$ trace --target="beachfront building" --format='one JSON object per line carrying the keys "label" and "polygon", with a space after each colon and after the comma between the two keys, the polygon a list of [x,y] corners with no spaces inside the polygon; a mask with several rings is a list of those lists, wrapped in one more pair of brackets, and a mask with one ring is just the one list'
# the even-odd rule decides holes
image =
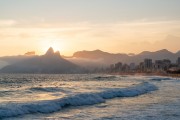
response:
{"label": "beachfront building", "polygon": [[111,63],[109,72],[114,72],[115,65],[113,63],[112,65]]}
{"label": "beachfront building", "polygon": [[180,67],[180,57],[178,57],[177,62],[178,67]]}
{"label": "beachfront building", "polygon": [[136,64],[134,63],[130,63],[129,66],[131,72],[135,72],[136,68]]}
{"label": "beachfront building", "polygon": [[143,72],[144,70],[144,62],[140,62],[139,66],[138,67],[139,72]]}
{"label": "beachfront building", "polygon": [[170,68],[171,65],[171,61],[168,59],[164,59],[163,62],[163,70],[166,71]]}
{"label": "beachfront building", "polygon": [[122,70],[122,64],[123,63],[119,62],[114,65],[116,67],[114,68],[116,72],[121,72]]}
{"label": "beachfront building", "polygon": [[169,59],[165,59],[163,60],[155,60],[154,67],[154,71],[163,72],[161,71],[166,71],[170,68],[171,64],[171,61]]}
{"label": "beachfront building", "polygon": [[122,69],[123,72],[129,72],[130,68],[129,65],[125,64],[123,64]]}
{"label": "beachfront building", "polygon": [[144,69],[147,73],[148,72],[152,71],[153,66],[152,59],[144,59]]}
{"label": "beachfront building", "polygon": [[135,63],[130,63],[130,65],[129,66],[131,71],[134,71],[136,68]]}
{"label": "beachfront building", "polygon": [[154,66],[154,70],[157,71],[162,71],[163,69],[163,61],[161,60],[155,60]]}
{"label": "beachfront building", "polygon": [[109,70],[109,72],[114,72],[118,73],[123,72],[129,72],[130,70],[130,69],[129,65],[125,64],[123,64],[120,62],[119,62],[115,64],[111,64]]}

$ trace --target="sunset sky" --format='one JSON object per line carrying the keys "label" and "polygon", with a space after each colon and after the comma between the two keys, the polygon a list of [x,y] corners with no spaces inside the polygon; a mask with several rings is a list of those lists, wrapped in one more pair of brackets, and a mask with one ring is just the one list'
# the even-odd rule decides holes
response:
{"label": "sunset sky", "polygon": [[36,51],[37,54],[42,54],[51,46],[56,50],[60,50],[61,54],[69,56],[72,55],[75,51],[84,50],[90,50],[101,49],[101,50],[113,53],[139,53],[146,50],[153,51],[161,49],[167,49],[173,52],[177,52],[180,48],[180,0],[0,0],[0,56],[23,54],[28,51]]}

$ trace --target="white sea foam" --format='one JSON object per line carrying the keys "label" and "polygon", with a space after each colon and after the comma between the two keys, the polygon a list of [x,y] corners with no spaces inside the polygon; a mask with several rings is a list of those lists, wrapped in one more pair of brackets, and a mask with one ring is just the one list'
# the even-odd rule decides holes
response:
{"label": "white sea foam", "polygon": [[58,111],[66,107],[70,106],[74,106],[91,105],[105,102],[107,98],[108,99],[111,99],[117,97],[133,97],[147,93],[151,92],[152,91],[157,90],[157,87],[154,85],[147,82],[146,82],[126,88],[123,88],[109,89],[105,91],[93,93],[84,93],[68,96],[59,99],[42,101],[27,103],[10,103],[5,105],[1,105],[0,108],[0,119],[2,118],[18,116],[18,115],[22,115],[36,113],[50,113]]}

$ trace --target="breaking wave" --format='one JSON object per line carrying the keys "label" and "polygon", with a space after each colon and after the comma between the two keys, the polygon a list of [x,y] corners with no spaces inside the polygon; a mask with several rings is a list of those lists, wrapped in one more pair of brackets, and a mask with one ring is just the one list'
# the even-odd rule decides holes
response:
{"label": "breaking wave", "polygon": [[174,80],[172,78],[168,77],[152,77],[154,78],[150,78],[150,80],[157,81],[170,80]]}
{"label": "breaking wave", "polygon": [[32,87],[34,88],[30,88],[29,90],[34,91],[47,92],[64,92],[66,91],[57,87]]}
{"label": "breaking wave", "polygon": [[13,117],[20,115],[30,114],[37,113],[50,113],[58,111],[66,107],[71,106],[76,106],[91,105],[105,102],[107,98],[108,99],[111,99],[117,97],[133,97],[151,92],[152,91],[157,90],[157,87],[154,85],[147,82],[146,82],[126,88],[121,88],[109,89],[104,91],[91,93],[84,93],[68,96],[62,98],[51,100],[47,100],[35,102],[17,103],[9,103],[5,105],[1,105],[0,108],[0,118]]}
{"label": "breaking wave", "polygon": [[96,77],[93,78],[99,80],[111,79],[115,79],[117,77],[115,76],[98,76]]}

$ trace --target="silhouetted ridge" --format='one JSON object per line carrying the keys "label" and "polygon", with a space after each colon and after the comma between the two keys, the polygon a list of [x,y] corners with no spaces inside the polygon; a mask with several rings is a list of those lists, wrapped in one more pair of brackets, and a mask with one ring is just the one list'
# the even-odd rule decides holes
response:
{"label": "silhouetted ridge", "polygon": [[139,54],[140,55],[147,55],[152,53],[149,51],[144,51]]}
{"label": "silhouetted ridge", "polygon": [[[69,63],[73,64],[74,63],[78,65],[89,69],[90,68],[94,68],[92,69],[99,67],[105,67],[118,62],[127,63],[127,64],[134,63],[137,65],[141,62],[144,61],[145,58],[149,58],[153,60],[153,61],[158,60],[167,59],[171,60],[172,63],[176,63],[177,58],[180,57],[180,51],[173,53],[169,51],[166,49],[164,49],[152,52],[150,51],[145,51],[139,54],[134,55],[122,54],[115,54],[102,51],[97,49],[98,50],[90,51],[85,51],[87,50],[75,52],[72,57],[65,57],[62,55],[60,55],[59,51],[55,52],[54,51],[52,47],[48,49],[48,50],[44,55],[40,56],[29,56],[23,55],[25,56],[14,56],[0,57],[0,60],[3,61],[7,62],[10,65],[16,65],[21,63],[22,65],[20,65],[20,66],[24,65],[26,69],[27,67],[28,66],[21,62],[24,62],[25,60],[26,64],[28,59],[30,61],[27,63],[31,63],[31,65],[29,64],[33,68],[37,65],[41,64],[45,63],[44,67],[45,66],[51,63],[56,67],[58,67],[57,66],[62,68],[63,65],[68,65],[65,63],[60,63],[56,61],[68,61],[62,58],[65,58],[72,62]],[[39,64],[35,61],[38,59],[39,59]],[[33,59],[35,59],[34,62],[33,64],[32,62],[32,58]],[[42,69],[38,70],[41,71]],[[68,67],[63,67],[66,68]],[[16,68],[11,68],[14,69]],[[5,70],[0,70],[3,71]]]}
{"label": "silhouetted ridge", "polygon": [[43,56],[52,57],[61,57],[60,52],[58,51],[54,52],[53,48],[51,46],[47,51],[45,55]]}
{"label": "silhouetted ridge", "polygon": [[59,51],[56,51],[54,54],[57,56],[61,56]]}
{"label": "silhouetted ridge", "polygon": [[79,51],[74,53],[73,56],[74,57],[77,59],[79,58],[79,59],[83,58],[84,59],[88,59],[90,61],[99,59],[100,63],[104,63],[102,64],[107,65],[113,64],[119,62],[130,64],[131,63],[139,64],[140,62],[144,61],[145,58],[149,58],[153,60],[153,61],[155,60],[168,59],[175,63],[177,59],[180,55],[180,51],[176,53],[173,53],[169,51],[166,49],[161,49],[163,50],[153,51],[155,52],[148,51],[144,51],[139,54],[134,55],[122,54],[116,54],[104,52],[100,50],[88,51]]}
{"label": "silhouetted ridge", "polygon": [[178,56],[180,56],[180,51],[179,51],[175,54]]}
{"label": "silhouetted ridge", "polygon": [[166,49],[163,49],[155,52],[160,53],[168,53],[172,54],[172,52],[171,52]]}
{"label": "silhouetted ridge", "polygon": [[11,65],[9,65],[1,69],[1,72],[6,73],[64,73],[80,73],[81,69],[80,67],[72,63],[65,59],[60,56],[60,52],[59,51],[55,52],[54,51],[52,47],[50,47],[46,53],[45,55],[33,57],[34,58],[27,59]]}
{"label": "silhouetted ridge", "polygon": [[50,47],[47,51],[45,55],[53,55],[54,53],[54,51],[52,47]]}

